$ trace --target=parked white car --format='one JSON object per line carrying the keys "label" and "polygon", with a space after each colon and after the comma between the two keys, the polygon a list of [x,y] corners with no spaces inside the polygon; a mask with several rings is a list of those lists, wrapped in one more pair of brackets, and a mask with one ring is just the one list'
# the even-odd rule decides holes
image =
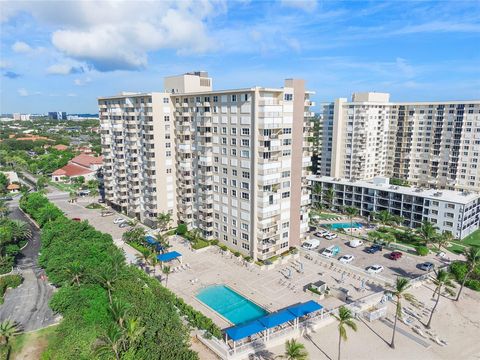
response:
{"label": "parked white car", "polygon": [[354,256],[352,255],[347,254],[342,256],[339,259],[340,262],[345,263],[349,263],[353,261],[354,260]]}
{"label": "parked white car", "polygon": [[126,219],[119,217],[117,219],[116,217],[113,221],[114,224],[119,224],[127,221]]}
{"label": "parked white car", "polygon": [[338,237],[338,235],[336,234],[332,234],[332,233],[330,234],[326,236],[325,235],[325,239],[330,240],[332,240]]}
{"label": "parked white car", "polygon": [[353,248],[356,248],[363,245],[365,243],[361,240],[355,239],[354,240],[350,240],[349,242],[349,246]]}
{"label": "parked white car", "polygon": [[372,265],[366,268],[367,272],[373,274],[377,274],[383,271],[384,269],[384,267],[380,265],[377,264],[373,265]]}
{"label": "parked white car", "polygon": [[313,250],[319,247],[320,243],[320,240],[316,239],[310,239],[303,242],[302,247],[303,248],[307,250]]}

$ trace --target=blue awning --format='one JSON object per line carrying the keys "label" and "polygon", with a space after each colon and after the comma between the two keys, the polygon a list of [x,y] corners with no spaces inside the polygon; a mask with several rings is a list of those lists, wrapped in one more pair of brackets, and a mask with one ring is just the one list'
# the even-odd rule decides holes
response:
{"label": "blue awning", "polygon": [[291,306],[286,309],[296,317],[301,317],[313,312],[317,311],[323,308],[323,306],[312,300],[309,301],[305,303],[303,303]]}
{"label": "blue awning", "polygon": [[182,256],[181,254],[175,251],[171,251],[173,252],[164,253],[166,254],[157,255],[157,259],[162,262],[167,262]]}
{"label": "blue awning", "polygon": [[258,319],[258,321],[264,325],[267,329],[273,328],[279,325],[283,324],[296,318],[296,316],[292,314],[292,313],[285,309],[275,313],[270,314]]}
{"label": "blue awning", "polygon": [[145,239],[148,244],[153,245],[158,244],[158,243],[154,237],[150,235],[146,235],[148,236],[145,236]]}
{"label": "blue awning", "polygon": [[256,320],[251,322],[226,329],[225,332],[228,336],[228,337],[234,341],[237,341],[258,333],[265,330],[265,326],[260,323],[260,322]]}

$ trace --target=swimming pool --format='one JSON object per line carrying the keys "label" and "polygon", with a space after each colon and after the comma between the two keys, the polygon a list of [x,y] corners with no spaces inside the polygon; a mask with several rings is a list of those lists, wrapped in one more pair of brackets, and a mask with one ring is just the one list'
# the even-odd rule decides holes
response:
{"label": "swimming pool", "polygon": [[236,325],[259,318],[269,313],[268,312],[228,287],[224,285],[213,285],[203,289],[197,294],[196,298],[231,322]]}
{"label": "swimming pool", "polygon": [[348,222],[344,223],[336,223],[328,225],[329,228],[334,229],[342,229],[351,228],[353,225],[353,228],[362,228],[362,225],[359,223],[353,222],[353,224],[349,223],[351,222]]}

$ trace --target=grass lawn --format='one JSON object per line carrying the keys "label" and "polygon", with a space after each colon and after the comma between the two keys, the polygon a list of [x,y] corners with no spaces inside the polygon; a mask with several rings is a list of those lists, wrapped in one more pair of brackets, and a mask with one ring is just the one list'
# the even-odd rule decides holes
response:
{"label": "grass lawn", "polygon": [[56,326],[51,326],[46,328],[32,332],[22,334],[13,338],[10,342],[11,346],[11,351],[10,358],[13,359],[17,358],[20,359],[36,359],[40,358],[40,355],[46,347],[50,338],[55,334]]}
{"label": "grass lawn", "polygon": [[478,230],[477,230],[468,236],[463,240],[460,242],[466,245],[475,246],[479,246],[480,248],[480,229]]}
{"label": "grass lawn", "polygon": [[463,246],[456,244],[452,243],[452,245],[446,249],[449,251],[456,254],[462,254],[465,248]]}
{"label": "grass lawn", "polygon": [[57,182],[50,181],[49,184],[53,186],[62,191],[69,192],[78,190],[78,184],[77,186],[72,184]]}
{"label": "grass lawn", "polygon": [[105,207],[100,204],[96,203],[91,203],[86,206],[87,209],[105,209]]}

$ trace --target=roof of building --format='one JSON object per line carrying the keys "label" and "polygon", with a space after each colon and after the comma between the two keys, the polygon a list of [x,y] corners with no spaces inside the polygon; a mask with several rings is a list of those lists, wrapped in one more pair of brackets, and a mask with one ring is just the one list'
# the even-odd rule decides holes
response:
{"label": "roof of building", "polygon": [[71,177],[84,175],[92,173],[94,171],[87,168],[72,163],[68,163],[67,165],[53,172],[52,175],[60,176],[64,176]]}
{"label": "roof of building", "polygon": [[16,190],[20,189],[20,185],[16,184],[12,184],[14,183],[10,184],[7,186],[7,190]]}
{"label": "roof of building", "polygon": [[103,158],[102,156],[96,157],[82,153],[82,154],[79,155],[70,160],[71,163],[73,163],[86,167],[90,167],[91,165],[102,164],[103,162]]}
{"label": "roof of building", "polygon": [[61,144],[59,144],[52,147],[56,149],[56,150],[63,151],[68,149],[68,146]]}
{"label": "roof of building", "polygon": [[307,178],[312,181],[320,181],[333,183],[350,186],[354,186],[385,191],[414,196],[421,197],[437,201],[442,201],[463,204],[467,204],[480,198],[480,193],[463,191],[465,192],[447,190],[431,189],[427,189],[416,187],[410,187],[393,185],[386,183],[374,183],[373,180],[353,180],[314,175]]}

